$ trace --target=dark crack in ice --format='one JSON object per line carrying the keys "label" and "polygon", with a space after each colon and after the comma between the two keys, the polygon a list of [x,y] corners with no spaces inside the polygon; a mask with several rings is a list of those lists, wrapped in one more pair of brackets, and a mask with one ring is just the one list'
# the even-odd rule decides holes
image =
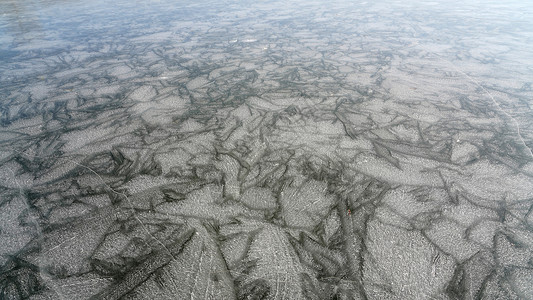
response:
{"label": "dark crack in ice", "polygon": [[533,6],[527,2],[465,1],[232,1],[148,1],[4,0],[0,4],[0,299],[515,299],[533,299],[533,121],[531,108],[533,69]]}

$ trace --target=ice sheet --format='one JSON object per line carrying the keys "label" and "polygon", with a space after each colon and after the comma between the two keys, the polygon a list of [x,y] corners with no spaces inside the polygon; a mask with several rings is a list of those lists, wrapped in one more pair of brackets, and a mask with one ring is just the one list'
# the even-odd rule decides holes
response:
{"label": "ice sheet", "polygon": [[533,4],[519,1],[302,1],[120,1],[3,0],[0,9],[0,299],[533,299],[533,101]]}

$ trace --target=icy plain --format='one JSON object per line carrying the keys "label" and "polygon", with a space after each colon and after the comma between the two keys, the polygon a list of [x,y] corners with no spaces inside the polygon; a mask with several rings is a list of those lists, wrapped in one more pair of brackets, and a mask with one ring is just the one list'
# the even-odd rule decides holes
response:
{"label": "icy plain", "polygon": [[484,299],[533,299],[533,41],[533,5],[523,1],[235,1],[151,1],[3,0],[0,9],[0,299]]}

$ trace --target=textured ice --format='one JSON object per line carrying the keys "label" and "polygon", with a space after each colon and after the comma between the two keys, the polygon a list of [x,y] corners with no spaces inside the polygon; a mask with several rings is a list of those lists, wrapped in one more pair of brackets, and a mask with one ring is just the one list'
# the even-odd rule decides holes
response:
{"label": "textured ice", "polygon": [[453,1],[269,1],[265,2],[217,1],[28,1],[0,0],[0,288],[0,299],[519,299],[533,299],[533,127],[531,115],[533,57],[531,47],[533,5],[527,2]]}
{"label": "textured ice", "polygon": [[241,197],[240,201],[247,206],[253,209],[257,209],[272,210],[276,209],[277,205],[276,200],[271,190],[267,188],[253,187],[246,190]]}
{"label": "textured ice", "polygon": [[153,86],[141,86],[135,90],[131,93],[130,98],[136,101],[140,101],[145,102],[151,101],[152,99],[156,94],[156,92]]}
{"label": "textured ice", "polygon": [[327,185],[323,182],[317,182],[312,180],[299,186],[292,187],[287,185],[280,191],[280,199],[283,218],[287,226],[295,227],[302,226],[311,228],[317,225],[320,220],[323,219],[333,205],[334,202],[331,195],[326,195]]}
{"label": "textured ice", "polygon": [[372,256],[367,258],[363,271],[364,278],[370,288],[370,298],[385,299],[395,295],[400,298],[409,299],[426,299],[431,295],[438,295],[445,287],[453,272],[454,263],[452,258],[436,249],[430,243],[420,232],[404,230],[372,221],[369,225],[368,237],[369,241],[367,245]]}

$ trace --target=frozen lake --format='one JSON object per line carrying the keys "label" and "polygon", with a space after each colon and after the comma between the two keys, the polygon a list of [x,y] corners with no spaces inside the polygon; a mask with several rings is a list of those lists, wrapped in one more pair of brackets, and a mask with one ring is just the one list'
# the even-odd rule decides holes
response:
{"label": "frozen lake", "polygon": [[533,299],[533,6],[519,1],[221,1],[152,1],[2,0],[0,8],[0,299],[529,299]]}

